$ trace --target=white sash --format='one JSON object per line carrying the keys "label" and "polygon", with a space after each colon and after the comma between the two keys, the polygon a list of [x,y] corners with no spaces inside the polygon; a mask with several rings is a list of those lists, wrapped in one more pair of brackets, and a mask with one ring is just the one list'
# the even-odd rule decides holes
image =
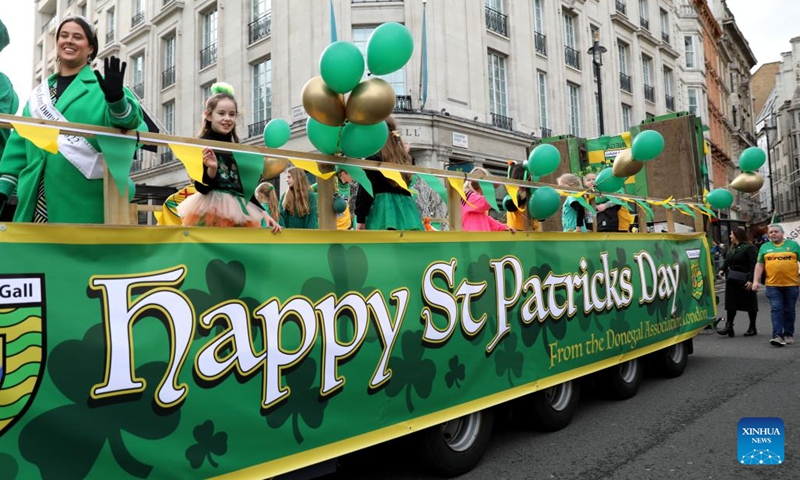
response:
{"label": "white sash", "polygon": [[[88,179],[99,179],[103,177],[105,162],[103,155],[97,152],[94,148],[85,138],[76,135],[60,134],[57,141],[60,154],[64,157]],[[66,122],[69,122],[54,106],[50,97],[49,86],[46,79],[32,92],[29,102],[29,111],[34,118]]]}

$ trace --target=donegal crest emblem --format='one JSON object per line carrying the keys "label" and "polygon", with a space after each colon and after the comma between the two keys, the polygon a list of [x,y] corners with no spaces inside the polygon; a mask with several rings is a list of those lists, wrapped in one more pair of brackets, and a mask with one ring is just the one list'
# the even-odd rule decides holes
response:
{"label": "donegal crest emblem", "polygon": [[16,276],[0,276],[0,437],[24,414],[34,397],[39,386],[44,364],[45,341],[44,318],[44,283],[42,275]]}

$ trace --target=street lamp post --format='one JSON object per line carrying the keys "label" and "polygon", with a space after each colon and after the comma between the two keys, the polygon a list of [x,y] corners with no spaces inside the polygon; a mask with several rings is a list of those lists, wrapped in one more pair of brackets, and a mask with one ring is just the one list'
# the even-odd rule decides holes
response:
{"label": "street lamp post", "polygon": [[765,124],[762,130],[765,134],[766,142],[768,173],[770,180],[770,199],[773,217],[776,211],[774,189],[774,180],[772,168],[771,150],[770,141],[770,130],[775,130],[778,128],[772,125],[772,120],[774,117],[774,113],[765,119]]}
{"label": "street lamp post", "polygon": [[598,87],[598,100],[599,122],[599,131],[600,135],[604,135],[604,119],[603,110],[602,87],[601,71],[602,63],[602,55],[608,50],[599,44],[599,30],[594,31],[593,45],[589,49],[587,53],[592,56]]}

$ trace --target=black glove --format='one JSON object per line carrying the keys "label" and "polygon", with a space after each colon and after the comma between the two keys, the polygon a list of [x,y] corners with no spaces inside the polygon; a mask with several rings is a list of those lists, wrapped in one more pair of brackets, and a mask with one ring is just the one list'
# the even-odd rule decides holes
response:
{"label": "black glove", "polygon": [[104,76],[101,75],[99,71],[95,70],[94,73],[108,103],[113,103],[121,100],[124,96],[123,90],[124,74],[127,66],[126,62],[120,62],[119,58],[113,56],[104,59]]}

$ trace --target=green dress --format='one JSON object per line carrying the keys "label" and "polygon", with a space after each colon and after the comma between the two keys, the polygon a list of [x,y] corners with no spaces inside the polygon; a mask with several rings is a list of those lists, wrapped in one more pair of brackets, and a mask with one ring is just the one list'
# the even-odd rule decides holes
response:
{"label": "green dress", "polygon": [[282,207],[285,195],[285,191],[281,196],[279,201],[280,213],[279,224],[283,227],[287,228],[308,229],[318,229],[318,223],[317,200],[317,195],[314,191],[309,191],[309,213],[304,216],[292,215]]}

